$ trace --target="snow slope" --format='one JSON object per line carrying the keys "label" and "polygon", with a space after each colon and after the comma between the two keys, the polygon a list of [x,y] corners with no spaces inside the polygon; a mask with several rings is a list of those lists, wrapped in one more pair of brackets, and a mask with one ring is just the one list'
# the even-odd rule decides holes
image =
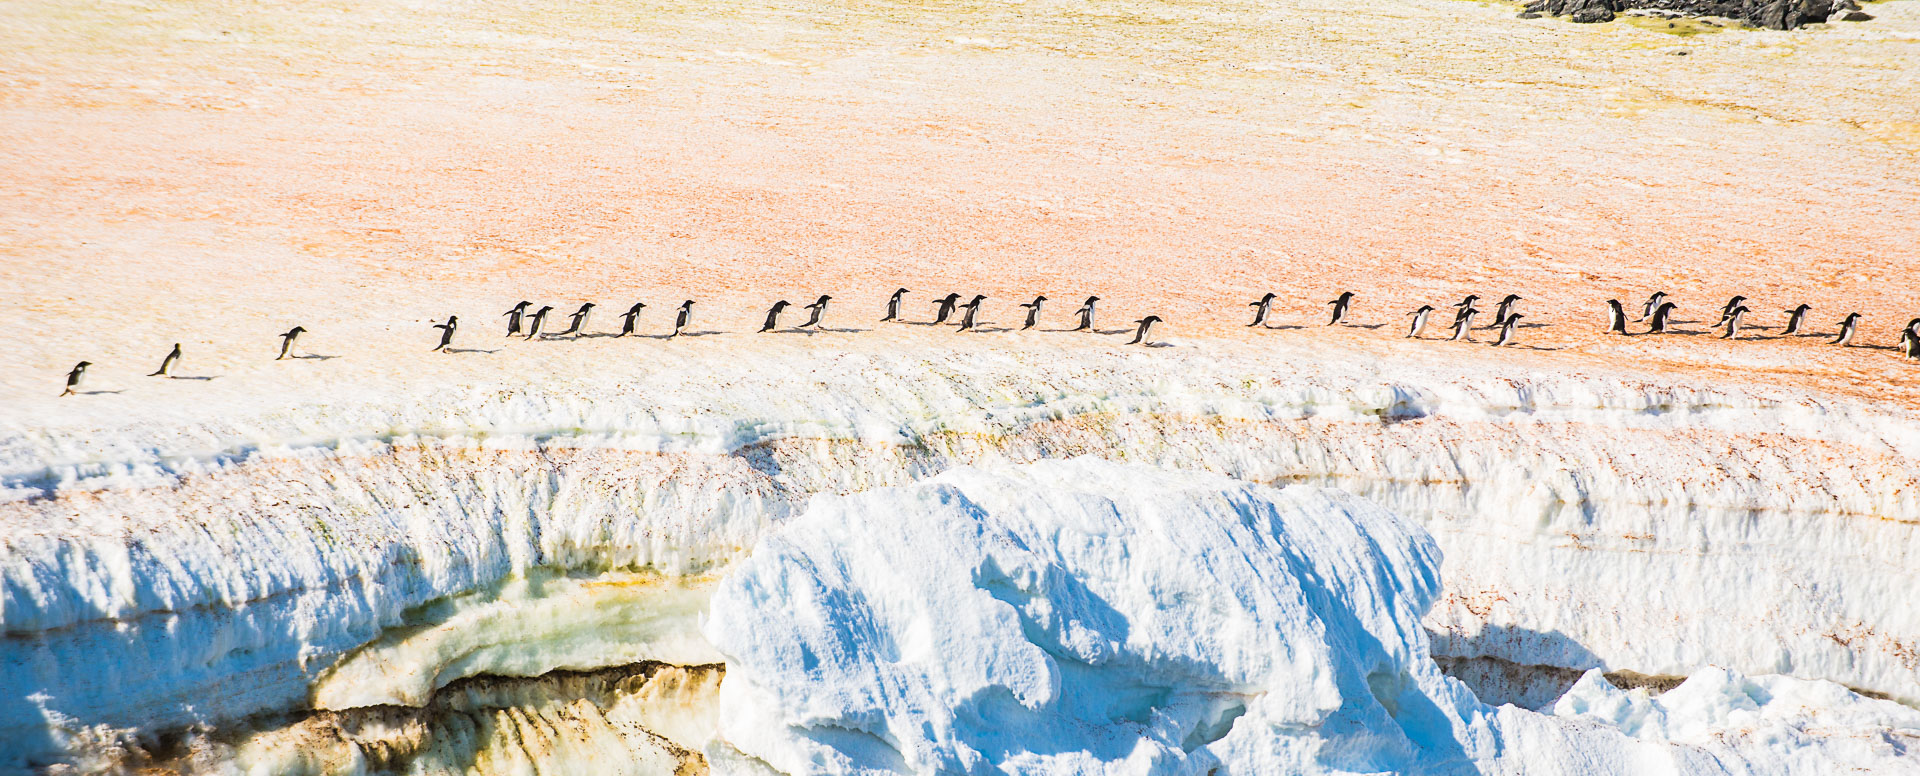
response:
{"label": "snow slope", "polygon": [[[1081,459],[993,471],[960,468],[915,486],[821,499],[770,538],[720,587],[704,632],[729,659],[720,695],[723,740],[710,747],[721,772],[846,773],[1471,773],[1830,773],[1856,767],[1920,773],[1920,759],[1898,757],[1920,742],[1920,712],[1889,702],[1864,700],[1832,684],[1704,671],[1661,700],[1610,701],[1621,695],[1591,674],[1551,718],[1511,707],[1489,708],[1433,664],[1420,618],[1439,595],[1440,553],[1421,529],[1351,495],[1303,486],[1277,491],[1213,476],[1180,474]],[[1578,724],[1577,719],[1606,719],[1610,727]]]}

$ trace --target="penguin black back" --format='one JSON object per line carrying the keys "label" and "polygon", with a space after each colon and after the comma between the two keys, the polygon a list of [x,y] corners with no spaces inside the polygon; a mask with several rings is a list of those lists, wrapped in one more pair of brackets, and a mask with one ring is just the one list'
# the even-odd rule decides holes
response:
{"label": "penguin black back", "polygon": [[1152,326],[1162,320],[1158,315],[1149,315],[1135,322],[1138,327],[1135,336],[1128,344],[1147,344],[1147,338],[1149,337]]}
{"label": "penguin black back", "polygon": [[1608,333],[1627,335],[1625,313],[1622,303],[1616,299],[1608,299],[1607,303],[1609,308],[1608,314],[1609,318]]}
{"label": "penguin black back", "polygon": [[1677,309],[1677,305],[1671,302],[1662,302],[1652,313],[1649,333],[1665,333],[1673,311]]}
{"label": "penguin black back", "polygon": [[171,377],[170,370],[181,357],[182,353],[181,344],[175,343],[170,351],[165,357],[159,368],[148,376],[154,376]]}

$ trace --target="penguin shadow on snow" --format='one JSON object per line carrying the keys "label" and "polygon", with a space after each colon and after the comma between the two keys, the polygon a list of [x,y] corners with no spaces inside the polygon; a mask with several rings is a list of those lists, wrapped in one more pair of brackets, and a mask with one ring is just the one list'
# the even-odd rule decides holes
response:
{"label": "penguin shadow on snow", "polygon": [[198,381],[202,382],[217,379],[218,375],[191,376],[185,375],[167,375],[165,379],[174,380],[179,380]]}
{"label": "penguin shadow on snow", "polygon": [[95,389],[97,390],[74,391],[72,395],[81,396],[103,395],[120,394],[125,392],[125,389]]}
{"label": "penguin shadow on snow", "polygon": [[1268,325],[1260,327],[1271,330],[1298,330],[1307,328],[1306,326],[1294,324],[1283,324],[1279,325]]}
{"label": "penguin shadow on snow", "polygon": [[[805,335],[810,337],[822,333],[864,333],[872,330],[863,328],[840,328],[820,327],[812,329],[800,328],[795,327],[775,330],[767,333],[780,334],[796,334]],[[681,336],[690,336],[684,334]]]}
{"label": "penguin shadow on snow", "polygon": [[460,354],[474,353],[483,354],[493,354],[500,351],[496,349],[466,348],[457,348],[449,347],[441,352]]}
{"label": "penguin shadow on snow", "polygon": [[312,354],[288,356],[288,360],[298,359],[299,360],[313,360],[322,361],[331,360],[341,357],[336,355]]}

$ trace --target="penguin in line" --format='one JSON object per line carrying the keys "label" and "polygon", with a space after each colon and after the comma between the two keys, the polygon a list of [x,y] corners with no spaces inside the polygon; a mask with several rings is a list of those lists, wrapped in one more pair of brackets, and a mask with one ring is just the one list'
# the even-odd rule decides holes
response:
{"label": "penguin in line", "polygon": [[1616,299],[1608,299],[1607,303],[1609,308],[1608,315],[1608,333],[1627,335],[1625,313],[1622,303]]}
{"label": "penguin in line", "polygon": [[1508,317],[1514,314],[1513,311],[1515,304],[1523,298],[1515,294],[1509,294],[1500,301],[1496,311],[1495,326],[1504,326]]}
{"label": "penguin in line", "polygon": [[1457,310],[1469,308],[1473,308],[1475,303],[1481,298],[1476,295],[1470,294],[1457,304],[1453,305]]}
{"label": "penguin in line", "polygon": [[1100,297],[1090,295],[1077,313],[1081,319],[1074,331],[1092,330],[1094,325],[1095,304],[1100,301]]}
{"label": "penguin in line", "polygon": [[1673,311],[1677,309],[1677,305],[1671,302],[1662,302],[1652,313],[1649,333],[1661,334],[1665,333]]}
{"label": "penguin in line", "polygon": [[1408,314],[1414,317],[1409,332],[1406,336],[1410,338],[1418,338],[1424,329],[1430,314],[1435,309],[1430,305],[1423,305]]}
{"label": "penguin in line", "polygon": [[524,336],[525,340],[530,340],[539,334],[539,331],[546,317],[554,308],[551,306],[543,306],[534,312],[529,320],[526,332]]}
{"label": "penguin in line", "polygon": [[1523,318],[1524,314],[1513,313],[1502,323],[1500,335],[1494,345],[1496,347],[1503,347],[1512,344],[1518,321]]}
{"label": "penguin in line", "polygon": [[583,330],[595,305],[589,302],[582,305],[571,317],[571,322],[569,328],[555,336],[577,335]]}
{"label": "penguin in line", "polygon": [[811,314],[809,320],[805,323],[801,325],[802,328],[817,327],[821,321],[828,304],[832,297],[828,295],[821,295],[814,304],[807,305],[805,309],[811,310]]}
{"label": "penguin in line", "polygon": [[1901,345],[1903,352],[1903,357],[1907,360],[1920,360],[1920,317],[1910,321],[1908,325],[1902,330]]}
{"label": "penguin in line", "polygon": [[676,317],[674,329],[669,338],[677,337],[689,322],[692,307],[694,303],[693,300],[686,300],[679,308]]}
{"label": "penguin in line", "polygon": [[1127,344],[1131,345],[1136,344],[1146,344],[1147,338],[1150,334],[1151,327],[1156,323],[1160,322],[1162,319],[1156,315],[1150,315],[1135,322],[1138,326],[1135,337]]}
{"label": "penguin in line", "polygon": [[1808,305],[1803,303],[1790,310],[1783,311],[1790,316],[1784,331],[1784,335],[1795,335],[1800,333],[1806,315],[1812,308]]}
{"label": "penguin in line", "polygon": [[944,324],[954,311],[959,299],[959,293],[951,293],[945,297],[935,301],[937,308],[934,324]]}
{"label": "penguin in line", "polygon": [[1327,325],[1331,326],[1341,323],[1349,309],[1355,293],[1348,291],[1341,294],[1338,298],[1327,303],[1333,307],[1330,320]]}
{"label": "penguin in line", "polygon": [[283,360],[290,356],[300,335],[306,331],[303,327],[297,326],[282,335],[283,341],[279,354],[275,360]]}
{"label": "penguin in line", "polygon": [[1858,320],[1862,317],[1858,312],[1848,314],[1840,323],[1841,330],[1838,336],[1829,343],[1845,347],[1850,346],[1857,327]]}
{"label": "penguin in line", "polygon": [[1643,321],[1647,319],[1659,305],[1667,299],[1668,295],[1664,292],[1656,292],[1650,296],[1644,304],[1642,313],[1636,320]]}
{"label": "penguin in line", "polygon": [[457,326],[457,316],[450,316],[445,324],[434,324],[433,328],[441,329],[441,336],[438,345],[430,352],[445,352],[452,342]]}
{"label": "penguin in line", "polygon": [[1729,311],[1724,322],[1726,329],[1718,338],[1725,339],[1737,339],[1740,322],[1743,315],[1750,311],[1746,306],[1740,305]]}
{"label": "penguin in line", "polygon": [[769,310],[763,326],[759,331],[763,333],[771,331],[777,328],[779,315],[790,305],[787,301],[781,300],[774,303]]}
{"label": "penguin in line", "polygon": [[908,289],[902,288],[898,288],[890,297],[886,307],[886,313],[880,322],[897,321],[900,307],[903,300],[904,295],[908,293]]}
{"label": "penguin in line", "polygon": [[644,303],[635,303],[630,309],[623,314],[622,330],[618,336],[623,337],[634,333],[636,327],[637,319],[646,306]]}
{"label": "penguin in line", "polygon": [[1474,308],[1469,306],[1463,308],[1457,313],[1454,325],[1454,332],[1448,341],[1472,341],[1471,334],[1471,320],[1479,312]]}
{"label": "penguin in line", "polygon": [[171,378],[170,370],[181,357],[182,353],[181,347],[179,343],[175,343],[172,349],[164,359],[158,370],[148,376],[158,376]]}
{"label": "penguin in line", "polygon": [[1022,327],[1023,331],[1033,328],[1037,323],[1041,310],[1042,304],[1048,299],[1043,295],[1038,295],[1032,302],[1019,305],[1027,310],[1024,323]]}
{"label": "penguin in line", "polygon": [[1741,306],[1747,297],[1735,295],[1723,306],[1722,313],[1722,317],[1716,325],[1723,325],[1731,315],[1734,309]]}
{"label": "penguin in line", "polygon": [[528,301],[521,301],[506,313],[503,316],[508,318],[508,331],[506,335],[510,337],[521,334],[522,320],[527,308],[532,304]]}
{"label": "penguin in line", "polygon": [[91,366],[91,362],[81,361],[68,373],[64,391],[59,395],[63,397],[74,394],[85,378],[87,368]]}
{"label": "penguin in line", "polygon": [[1271,306],[1277,295],[1270,292],[1264,295],[1259,301],[1249,303],[1250,306],[1255,308],[1255,318],[1248,326],[1250,327],[1263,325],[1270,311]]}
{"label": "penguin in line", "polygon": [[987,297],[983,295],[976,295],[970,302],[965,305],[966,310],[959,325],[959,331],[974,330],[977,314],[982,304]]}

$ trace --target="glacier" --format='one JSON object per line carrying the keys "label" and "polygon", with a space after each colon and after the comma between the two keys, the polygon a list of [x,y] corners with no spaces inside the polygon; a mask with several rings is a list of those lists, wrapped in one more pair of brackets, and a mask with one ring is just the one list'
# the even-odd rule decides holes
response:
{"label": "glacier", "polygon": [[[1191,340],[1157,351],[956,345],[936,351],[856,344],[843,351],[779,350],[744,358],[665,353],[643,365],[555,368],[579,376],[536,386],[483,375],[416,388],[339,390],[293,400],[237,382],[218,401],[177,405],[132,404],[100,417],[51,401],[0,409],[0,767],[108,761],[262,763],[255,772],[347,772],[389,761],[431,771],[423,730],[461,730],[470,752],[497,752],[500,766],[568,756],[528,743],[574,737],[684,765],[706,749],[707,702],[728,662],[700,625],[736,571],[817,504],[931,482],[947,472],[1088,457],[1272,488],[1341,490],[1419,527],[1443,559],[1430,608],[1422,608],[1423,650],[1483,701],[1554,711],[1558,699],[1607,687],[1628,697],[1714,667],[1759,681],[1831,682],[1848,702],[1920,701],[1920,616],[1904,597],[1920,580],[1913,456],[1920,451],[1920,425],[1910,414],[1841,397],[1638,377],[1373,358],[1336,359],[1310,349]],[[1508,727],[1565,733],[1586,724],[1638,747],[1613,717],[1549,724],[1537,713]],[[284,752],[335,752],[298,767]]]}

